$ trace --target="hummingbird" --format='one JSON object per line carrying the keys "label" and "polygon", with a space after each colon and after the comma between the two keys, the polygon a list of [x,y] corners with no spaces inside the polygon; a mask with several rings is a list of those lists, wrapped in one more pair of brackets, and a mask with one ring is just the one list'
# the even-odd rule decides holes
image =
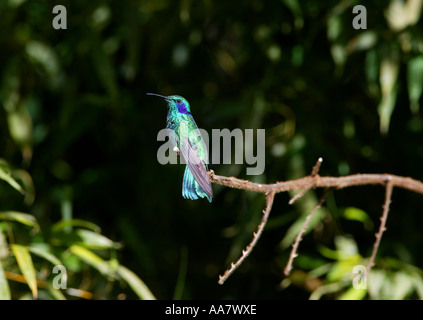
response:
{"label": "hummingbird", "polygon": [[153,93],[146,94],[160,97],[166,100],[168,109],[167,118],[167,128],[172,133],[170,141],[178,155],[181,155],[187,164],[185,169],[182,186],[182,196],[186,199],[196,200],[200,197],[205,198],[212,202],[213,193],[209,176],[207,172],[208,168],[207,163],[208,155],[207,148],[202,138],[197,125],[192,115],[189,102],[184,98],[178,95],[166,96]]}

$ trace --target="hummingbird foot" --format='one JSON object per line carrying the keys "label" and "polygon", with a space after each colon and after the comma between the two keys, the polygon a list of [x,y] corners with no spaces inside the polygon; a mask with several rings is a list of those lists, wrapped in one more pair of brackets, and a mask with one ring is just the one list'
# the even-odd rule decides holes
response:
{"label": "hummingbird foot", "polygon": [[175,146],[173,149],[173,151],[177,153],[178,156],[180,156],[180,152],[179,148]]}

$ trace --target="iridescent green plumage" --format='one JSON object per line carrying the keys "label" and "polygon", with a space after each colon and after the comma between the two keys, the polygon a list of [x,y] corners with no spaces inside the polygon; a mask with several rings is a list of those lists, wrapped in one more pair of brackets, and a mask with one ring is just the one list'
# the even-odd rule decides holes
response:
{"label": "iridescent green plumage", "polygon": [[208,155],[207,148],[202,138],[194,119],[191,114],[190,106],[188,102],[185,98],[176,95],[172,96],[163,96],[149,93],[149,95],[155,95],[164,98],[167,102],[168,107],[167,122],[167,129],[170,129],[174,134],[171,141],[180,153],[187,164],[183,179],[182,194],[184,198],[194,200],[200,198],[207,198],[211,203],[213,194],[207,168]]}

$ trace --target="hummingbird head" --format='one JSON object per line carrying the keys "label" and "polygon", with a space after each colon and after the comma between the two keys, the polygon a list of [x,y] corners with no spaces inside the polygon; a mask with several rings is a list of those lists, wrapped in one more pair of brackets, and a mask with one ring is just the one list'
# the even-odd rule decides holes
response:
{"label": "hummingbird head", "polygon": [[180,113],[187,114],[191,114],[189,102],[184,98],[183,97],[176,95],[172,95],[174,96],[168,96],[167,99],[168,107],[171,109],[177,110]]}
{"label": "hummingbird head", "polygon": [[167,102],[168,107],[170,111],[176,111],[183,114],[191,114],[190,107],[190,106],[187,100],[181,96],[176,95],[168,96],[164,96],[156,94],[151,93],[147,93],[147,95],[153,95],[158,96],[165,99]]}

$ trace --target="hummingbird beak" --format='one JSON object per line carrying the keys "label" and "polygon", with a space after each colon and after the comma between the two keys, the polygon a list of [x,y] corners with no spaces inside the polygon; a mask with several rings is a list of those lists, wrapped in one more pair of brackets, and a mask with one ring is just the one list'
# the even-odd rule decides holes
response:
{"label": "hummingbird beak", "polygon": [[165,96],[153,93],[145,93],[148,95],[156,96],[166,99],[164,100],[169,100],[169,98]]}

